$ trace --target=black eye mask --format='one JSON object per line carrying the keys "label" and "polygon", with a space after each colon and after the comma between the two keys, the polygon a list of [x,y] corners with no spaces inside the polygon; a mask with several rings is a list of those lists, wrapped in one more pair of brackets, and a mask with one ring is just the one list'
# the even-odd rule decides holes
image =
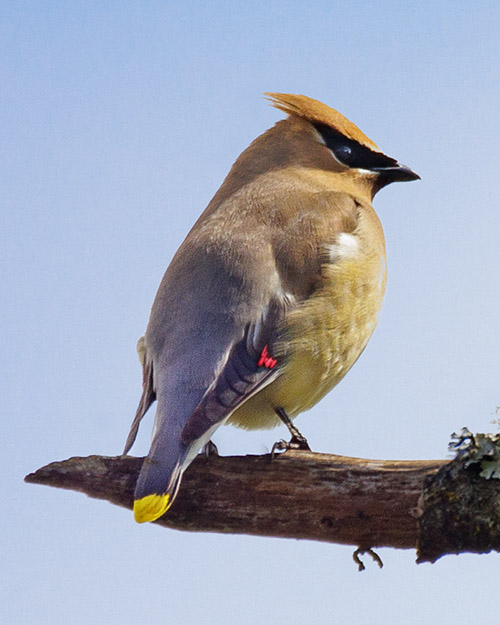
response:
{"label": "black eye mask", "polygon": [[326,125],[319,123],[314,124],[316,129],[321,135],[326,145],[332,152],[337,160],[341,163],[351,168],[358,168],[377,172],[398,166],[397,161],[379,152],[374,151],[367,147],[362,145],[355,141],[347,138],[339,132]]}

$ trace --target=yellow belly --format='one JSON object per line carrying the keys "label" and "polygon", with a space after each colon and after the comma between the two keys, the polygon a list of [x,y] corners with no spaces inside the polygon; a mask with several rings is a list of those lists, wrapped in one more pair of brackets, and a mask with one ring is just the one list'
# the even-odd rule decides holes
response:
{"label": "yellow belly", "polygon": [[341,380],[353,365],[365,347],[376,326],[385,288],[385,261],[383,253],[371,253],[324,266],[324,286],[289,314],[286,320],[283,340],[275,349],[273,356],[285,359],[286,363],[280,376],[268,386],[251,398],[231,415],[228,423],[247,429],[269,429],[281,423],[275,413],[275,408],[282,407],[291,418],[312,407]]}

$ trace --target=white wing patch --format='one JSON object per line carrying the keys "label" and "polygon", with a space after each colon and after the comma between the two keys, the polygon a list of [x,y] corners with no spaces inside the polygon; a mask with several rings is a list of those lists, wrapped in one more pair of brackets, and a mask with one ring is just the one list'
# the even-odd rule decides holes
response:
{"label": "white wing patch", "polygon": [[327,246],[331,261],[335,263],[342,260],[353,259],[357,257],[359,253],[359,240],[356,235],[345,233],[339,233],[336,243]]}

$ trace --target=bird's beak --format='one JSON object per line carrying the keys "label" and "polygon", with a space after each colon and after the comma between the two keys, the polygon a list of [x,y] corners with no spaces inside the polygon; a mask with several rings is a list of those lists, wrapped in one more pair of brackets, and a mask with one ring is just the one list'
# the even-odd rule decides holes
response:
{"label": "bird's beak", "polygon": [[390,182],[403,181],[409,181],[418,180],[422,178],[408,167],[398,162],[394,163],[396,164],[390,166],[377,168],[373,168],[373,171],[375,171],[385,178]]}

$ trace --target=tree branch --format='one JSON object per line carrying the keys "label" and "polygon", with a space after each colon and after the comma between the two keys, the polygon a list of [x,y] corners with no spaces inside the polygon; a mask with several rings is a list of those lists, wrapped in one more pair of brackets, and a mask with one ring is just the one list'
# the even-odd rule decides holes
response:
{"label": "tree branch", "polygon": [[[452,464],[443,460],[425,461],[393,461],[369,460],[301,451],[288,451],[271,461],[270,455],[236,457],[198,456],[186,471],[179,494],[172,508],[156,524],[181,530],[245,534],[315,540],[359,546],[364,549],[374,547],[419,548],[421,541],[419,519],[426,518],[424,507],[424,483],[428,490],[444,469]],[[27,476],[24,481],[74,490],[131,509],[135,484],[143,459],[129,456],[123,457],[90,456],[71,458],[65,461],[52,463]],[[419,561],[434,560],[444,553],[438,545],[444,541],[431,521],[432,532],[426,528],[427,546],[419,552]],[[500,480],[484,480],[489,486],[500,487]],[[500,491],[496,490],[497,512],[500,516]],[[475,550],[461,543],[460,550]],[[498,536],[500,524],[496,528]]]}
{"label": "tree branch", "polygon": [[[389,546],[407,548],[415,547],[417,535],[416,510],[426,476],[436,472],[445,461],[396,462],[367,460],[315,453],[288,451],[271,461],[270,455],[237,457],[199,456],[186,471],[179,494],[171,510],[156,523],[164,526],[183,530],[249,534],[311,539],[367,547]],[[25,481],[79,491],[127,508],[132,508],[134,487],[143,458],[90,456],[52,463],[27,476]]]}

